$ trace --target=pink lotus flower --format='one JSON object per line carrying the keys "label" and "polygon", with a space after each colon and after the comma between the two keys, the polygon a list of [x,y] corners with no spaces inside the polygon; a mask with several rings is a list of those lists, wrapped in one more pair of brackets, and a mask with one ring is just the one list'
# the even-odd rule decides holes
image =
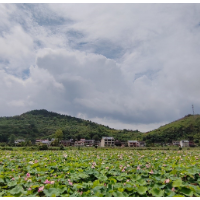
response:
{"label": "pink lotus flower", "polygon": [[154,173],[152,169],[151,170],[149,173],[152,174]]}
{"label": "pink lotus flower", "polygon": [[24,179],[26,182],[27,178],[27,177],[25,177]]}
{"label": "pink lotus flower", "polygon": [[38,163],[38,160],[35,160],[35,163]]}
{"label": "pink lotus flower", "polygon": [[40,192],[44,190],[44,186],[43,186],[39,188],[38,191],[39,192]]}
{"label": "pink lotus flower", "polygon": [[174,187],[170,190],[175,191],[175,188]]}
{"label": "pink lotus flower", "polygon": [[96,167],[92,165],[91,168],[95,168]]}
{"label": "pink lotus flower", "polygon": [[31,187],[29,187],[28,190],[31,190]]}
{"label": "pink lotus flower", "polygon": [[14,176],[12,179],[13,180],[15,180]]}
{"label": "pink lotus flower", "polygon": [[27,173],[26,176],[29,177],[30,177],[30,173]]}
{"label": "pink lotus flower", "polygon": [[126,170],[124,169],[121,171],[124,172]]}
{"label": "pink lotus flower", "polygon": [[47,178],[44,183],[46,184],[50,184],[51,182],[51,180],[50,182]]}
{"label": "pink lotus flower", "polygon": [[109,167],[106,167],[106,169],[109,169]]}
{"label": "pink lotus flower", "polygon": [[51,181],[50,184],[54,184],[55,182],[56,181]]}
{"label": "pink lotus flower", "polygon": [[131,180],[127,179],[127,183],[128,182]]}
{"label": "pink lotus flower", "polygon": [[169,181],[171,180],[167,179],[166,178],[165,183],[169,183]]}
{"label": "pink lotus flower", "polygon": [[137,170],[140,170],[141,169],[140,166],[137,166]]}
{"label": "pink lotus flower", "polygon": [[11,170],[14,171],[14,169]]}
{"label": "pink lotus flower", "polygon": [[72,186],[74,184],[72,182],[68,182],[70,183],[68,184]]}

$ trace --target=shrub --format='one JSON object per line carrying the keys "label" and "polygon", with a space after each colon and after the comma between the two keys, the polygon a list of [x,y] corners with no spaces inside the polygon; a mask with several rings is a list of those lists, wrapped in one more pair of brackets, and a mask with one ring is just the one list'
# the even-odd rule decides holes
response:
{"label": "shrub", "polygon": [[182,147],[179,147],[179,150],[182,150]]}
{"label": "shrub", "polygon": [[0,143],[0,146],[5,147],[6,145],[6,143]]}
{"label": "shrub", "polygon": [[56,150],[60,150],[60,148],[59,147],[51,146],[47,149],[49,150],[53,150],[51,151]]}
{"label": "shrub", "polygon": [[60,145],[60,150],[64,150],[65,149],[63,145]]}
{"label": "shrub", "polygon": [[11,147],[2,147],[2,150],[8,150],[13,151],[13,148]]}
{"label": "shrub", "polygon": [[39,150],[48,150],[48,146],[45,144],[39,146]]}

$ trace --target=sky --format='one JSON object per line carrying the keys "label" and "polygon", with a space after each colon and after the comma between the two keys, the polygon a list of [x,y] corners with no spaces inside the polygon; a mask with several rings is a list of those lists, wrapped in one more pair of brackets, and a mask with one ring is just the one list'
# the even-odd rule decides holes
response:
{"label": "sky", "polygon": [[42,109],[93,121],[113,128],[138,130],[144,132],[152,130],[192,113],[192,105],[194,105],[194,114],[200,114],[200,4],[135,4],[71,4],[67,3],[33,4],[6,4],[0,3],[0,88],[0,116],[9,116],[18,115],[34,109]]}

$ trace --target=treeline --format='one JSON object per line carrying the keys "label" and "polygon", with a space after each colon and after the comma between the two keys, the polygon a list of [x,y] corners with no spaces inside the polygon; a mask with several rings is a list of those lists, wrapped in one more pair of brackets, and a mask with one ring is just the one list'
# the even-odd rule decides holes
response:
{"label": "treeline", "polygon": [[194,143],[199,143],[200,139],[200,116],[198,115],[192,116],[194,115],[188,115],[183,118],[161,127],[148,133],[144,134],[143,139],[145,142],[150,144],[155,143],[170,143],[174,140],[188,140],[196,142]]}
{"label": "treeline", "polygon": [[10,117],[0,117],[0,142],[8,142],[12,134],[18,139],[22,139],[29,140],[33,141],[37,139],[50,139],[54,137],[56,130],[61,129],[63,132],[63,138],[67,140],[68,139],[80,140],[81,138],[90,139],[100,140],[104,136],[112,136],[118,140],[125,141],[133,139],[142,140],[142,134],[137,130],[126,130],[128,129],[120,130],[113,129],[106,126],[102,125],[86,120],[56,113],[45,110],[34,110],[29,112],[28,112],[18,116]]}

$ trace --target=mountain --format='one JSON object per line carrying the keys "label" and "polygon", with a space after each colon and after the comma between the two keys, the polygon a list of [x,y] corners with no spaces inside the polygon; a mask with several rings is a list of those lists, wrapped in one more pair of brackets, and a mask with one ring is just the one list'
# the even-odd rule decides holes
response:
{"label": "mountain", "polygon": [[133,131],[134,130],[118,130],[110,128],[106,126],[95,123],[88,120],[85,120],[78,118],[60,114],[42,109],[43,110],[33,110],[22,114],[17,116],[9,117],[0,117],[0,142],[7,142],[11,134],[14,134],[16,138],[21,139],[30,139],[30,140],[50,138],[54,137],[55,130],[61,129],[64,135],[64,139],[79,139],[83,138],[88,139],[92,139],[100,140],[102,136],[112,136],[116,139],[123,141],[126,141],[132,139],[138,139],[138,140],[142,138],[142,133],[137,130]]}
{"label": "mountain", "polygon": [[181,140],[185,139],[194,141],[197,143],[199,142],[200,138],[200,115],[188,115],[176,121],[175,121],[160,127],[159,128],[152,131],[148,132],[143,135],[143,140],[150,144],[153,143],[171,143],[173,139],[174,140]]}

